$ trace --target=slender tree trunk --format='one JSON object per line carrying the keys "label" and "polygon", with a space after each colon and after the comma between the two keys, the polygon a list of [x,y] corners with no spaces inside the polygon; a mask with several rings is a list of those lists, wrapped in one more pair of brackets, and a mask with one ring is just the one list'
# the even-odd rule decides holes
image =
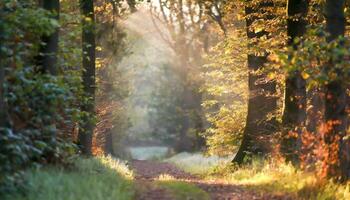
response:
{"label": "slender tree trunk", "polygon": [[128,4],[131,11],[133,13],[137,11],[136,6],[136,1],[134,0],[127,0],[127,4]]}
{"label": "slender tree trunk", "polygon": [[[295,71],[286,77],[285,88],[284,106],[283,119],[283,124],[285,127],[294,129],[293,131],[298,133],[298,138],[288,138],[288,132],[283,140],[282,145],[282,150],[285,155],[287,159],[294,162],[298,160],[298,153],[301,147],[301,136],[302,128],[305,124],[306,116],[306,81],[302,77],[299,71]],[[297,44],[294,43],[296,38],[303,36],[306,30],[306,22],[305,18],[308,12],[309,0],[288,0],[287,9],[288,14],[287,29],[288,34],[289,38],[288,44],[296,49],[297,49]]]}
{"label": "slender tree trunk", "polygon": [[[327,172],[328,176],[333,177],[340,177],[344,180],[350,178],[350,160],[348,156],[349,144],[349,139],[345,139],[347,124],[347,114],[346,112],[347,102],[346,85],[340,80],[331,80],[325,87],[325,118],[326,122],[329,127],[328,131],[325,134],[325,143],[329,145],[339,145],[339,150],[338,155],[339,163],[334,164],[332,163],[329,164],[329,169]],[[326,14],[326,26],[327,30],[330,34],[327,41],[332,42],[340,36],[343,36],[345,32],[344,0],[326,0],[325,8]],[[331,60],[326,68],[326,71],[333,69],[336,63]],[[340,79],[343,75],[340,71],[335,71]]]}
{"label": "slender tree trunk", "polygon": [[[276,83],[273,81],[260,81],[263,80],[267,80],[266,74],[262,74],[258,75],[253,72],[262,69],[267,62],[267,55],[259,56],[253,54],[249,54],[248,57],[249,83],[249,92],[248,111],[245,130],[242,142],[233,162],[238,164],[242,164],[248,152],[255,156],[260,156],[269,151],[268,141],[266,138],[270,133],[274,131],[275,119],[267,120],[266,117],[277,109],[277,98],[266,95],[268,94],[272,95],[276,93]],[[254,22],[260,18],[253,16],[256,13],[261,12],[262,8],[273,6],[272,2],[268,1],[266,2],[261,2],[257,5],[253,7],[247,6],[245,10],[247,16],[246,19],[247,35],[249,39],[260,38],[269,34],[264,30],[256,33],[251,27]]]}
{"label": "slender tree trunk", "polygon": [[[2,63],[3,58],[1,54],[2,54],[0,51],[0,127],[5,127],[7,122],[6,115],[7,110],[5,102],[5,94],[4,90],[5,76],[5,68],[3,64]],[[0,41],[1,43],[1,38]],[[1,48],[1,44],[0,46]]]}
{"label": "slender tree trunk", "polygon": [[5,127],[7,122],[7,110],[5,102],[5,93],[4,89],[5,77],[5,65],[4,60],[5,58],[3,50],[2,52],[4,42],[3,42],[5,38],[4,37],[4,28],[1,22],[3,21],[3,12],[1,7],[0,14],[0,127]]}
{"label": "slender tree trunk", "polygon": [[3,7],[1,7],[0,10],[0,127],[7,127],[9,124],[9,119],[7,106],[5,98],[6,94],[5,86],[4,85],[6,81],[6,71],[5,67],[7,66],[6,59],[6,54],[4,51],[5,46],[4,45],[7,38],[5,37],[7,36],[6,32],[4,19],[8,11]]}
{"label": "slender tree trunk", "polygon": [[95,46],[96,48],[95,39],[95,26],[94,5],[93,0],[80,0],[81,11],[83,16],[83,20],[82,22],[83,26],[82,37],[83,63],[83,85],[84,95],[88,101],[83,103],[81,110],[89,114],[89,115],[84,117],[82,124],[81,124],[78,138],[78,142],[81,146],[81,150],[83,154],[87,155],[91,155],[92,142],[92,138],[95,125],[93,118],[95,114]]}
{"label": "slender tree trunk", "polygon": [[[38,58],[38,64],[40,68],[39,71],[43,73],[49,73],[52,75],[56,75],[57,73],[57,59],[59,36],[59,32],[58,27],[52,34],[43,36],[42,39],[43,44],[40,48],[40,52]],[[43,0],[41,3],[43,8],[55,14],[54,18],[59,21],[59,17],[60,5],[59,0]]]}

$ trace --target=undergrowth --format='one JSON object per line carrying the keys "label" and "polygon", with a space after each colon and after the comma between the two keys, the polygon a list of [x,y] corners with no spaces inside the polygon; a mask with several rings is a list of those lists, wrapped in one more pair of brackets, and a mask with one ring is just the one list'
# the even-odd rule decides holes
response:
{"label": "undergrowth", "polygon": [[134,187],[132,183],[133,174],[123,162],[114,159],[110,157],[97,157],[99,158],[79,159],[75,162],[76,168],[71,170],[56,168],[58,167],[52,167],[28,171],[25,176],[25,177],[28,182],[28,187],[24,195],[18,195],[7,197],[7,199],[14,200],[67,200],[71,199],[98,200],[131,200],[134,196]]}

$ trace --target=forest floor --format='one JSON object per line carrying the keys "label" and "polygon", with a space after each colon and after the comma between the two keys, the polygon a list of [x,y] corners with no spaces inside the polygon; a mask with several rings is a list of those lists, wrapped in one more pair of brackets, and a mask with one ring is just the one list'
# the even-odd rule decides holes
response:
{"label": "forest floor", "polygon": [[206,180],[194,175],[187,173],[173,165],[173,164],[154,161],[147,161],[133,160],[131,165],[136,174],[135,177],[137,189],[138,188],[136,200],[205,200],[209,199],[218,200],[276,200],[282,200],[295,199],[288,195],[282,194],[278,195],[254,191],[240,185],[236,185],[217,180]]}

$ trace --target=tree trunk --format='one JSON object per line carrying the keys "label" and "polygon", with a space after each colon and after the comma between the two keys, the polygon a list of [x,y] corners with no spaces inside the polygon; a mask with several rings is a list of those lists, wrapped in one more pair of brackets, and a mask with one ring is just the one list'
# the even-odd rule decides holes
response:
{"label": "tree trunk", "polygon": [[[349,150],[349,140],[344,138],[346,134],[347,122],[347,115],[346,111],[347,103],[346,84],[340,80],[331,80],[325,87],[325,118],[327,125],[329,128],[325,134],[325,143],[330,146],[328,151],[331,151],[331,145],[339,145],[339,152],[337,152],[339,164],[329,163],[329,168],[326,174],[330,177],[341,177],[344,181],[350,177],[350,162],[347,150]],[[331,42],[339,37],[344,35],[345,31],[344,0],[327,0],[325,5],[326,19],[326,28],[329,33],[328,41]],[[329,66],[326,67],[326,71],[331,70],[336,63],[330,59]],[[343,76],[341,72],[337,70],[337,74],[340,79]]]}
{"label": "tree trunk", "polygon": [[113,137],[112,130],[108,130],[108,132],[107,130],[105,134],[104,149],[105,155],[110,155],[114,156],[115,154],[114,155],[113,144]]}
{"label": "tree trunk", "polygon": [[92,138],[95,125],[93,118],[95,114],[95,46],[96,48],[95,39],[95,24],[94,7],[93,0],[80,0],[81,11],[83,16],[82,25],[83,23],[82,39],[83,61],[83,84],[84,96],[88,100],[82,104],[81,111],[88,113],[82,120],[81,124],[78,138],[78,142],[81,146],[81,150],[83,154],[87,155],[91,155],[92,142]]}
{"label": "tree trunk", "polygon": [[[285,88],[284,107],[283,118],[283,125],[289,129],[290,128],[294,129],[298,134],[298,138],[288,138],[288,132],[284,139],[283,137],[282,146],[282,151],[288,161],[293,161],[295,162],[299,160],[298,152],[300,151],[301,145],[301,136],[302,128],[305,124],[306,116],[306,82],[301,76],[300,71],[296,71],[286,77]],[[294,47],[295,51],[297,48],[297,44],[294,43],[296,38],[303,36],[306,30],[306,22],[305,18],[307,14],[308,10],[309,2],[308,0],[288,0],[287,9],[288,14],[287,29],[289,39],[288,44]]]}
{"label": "tree trunk", "polygon": [[[261,156],[269,151],[268,141],[266,138],[270,133],[274,131],[275,119],[268,120],[266,117],[277,109],[277,98],[269,96],[266,94],[272,95],[276,93],[276,83],[273,81],[265,81],[267,78],[266,74],[255,74],[254,71],[262,69],[267,62],[267,55],[259,56],[253,54],[249,54],[248,57],[249,81],[249,92],[248,111],[245,130],[242,143],[233,161],[235,163],[242,164],[248,152],[255,156]],[[256,19],[257,21],[259,18],[255,16],[248,16],[260,12],[261,8],[273,6],[273,2],[267,1],[269,2],[260,2],[255,8],[247,6],[245,10],[247,16],[246,19],[247,35],[249,39],[260,38],[269,34],[264,30],[256,32],[250,28]]]}
{"label": "tree trunk", "polygon": [[127,3],[129,7],[131,12],[133,13],[137,11],[136,6],[136,1],[134,0],[127,0]]}
{"label": "tree trunk", "polygon": [[[52,75],[56,75],[57,73],[57,57],[59,37],[59,31],[57,27],[56,29],[52,34],[43,36],[42,39],[42,43],[43,43],[40,48],[40,52],[38,58],[39,71],[43,73],[49,73]],[[54,18],[59,21],[59,17],[60,5],[59,0],[43,0],[41,4],[43,8],[55,14]]]}
{"label": "tree trunk", "polygon": [[7,111],[5,103],[5,92],[4,88],[5,78],[5,65],[4,60],[5,58],[3,50],[2,52],[3,47],[2,49],[4,38],[4,28],[1,23],[3,17],[2,12],[0,9],[0,128],[3,127],[5,127],[7,122],[6,115],[7,117]]}
{"label": "tree trunk", "polygon": [[3,7],[1,8],[0,9],[0,127],[7,127],[9,124],[9,119],[8,115],[7,106],[5,99],[5,95],[6,93],[4,85],[6,80],[6,72],[5,68],[7,65],[6,60],[5,62],[6,57],[6,53],[4,51],[4,47],[3,49],[6,39],[6,30],[4,26],[5,23],[3,21],[7,13],[7,12]]}
{"label": "tree trunk", "polygon": [[[6,115],[7,111],[5,103],[5,94],[4,90],[5,76],[5,68],[3,64],[3,59],[1,51],[0,54],[0,128],[3,127],[5,127],[7,123]],[[1,43],[1,38],[0,41]],[[0,47],[1,49],[1,45]]]}

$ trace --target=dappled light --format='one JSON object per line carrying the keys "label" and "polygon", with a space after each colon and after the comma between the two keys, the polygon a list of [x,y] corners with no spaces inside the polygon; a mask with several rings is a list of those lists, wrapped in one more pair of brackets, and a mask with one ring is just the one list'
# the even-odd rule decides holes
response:
{"label": "dappled light", "polygon": [[9,200],[221,200],[295,200],[350,200],[350,43],[350,0],[105,0],[0,0],[0,199]]}

